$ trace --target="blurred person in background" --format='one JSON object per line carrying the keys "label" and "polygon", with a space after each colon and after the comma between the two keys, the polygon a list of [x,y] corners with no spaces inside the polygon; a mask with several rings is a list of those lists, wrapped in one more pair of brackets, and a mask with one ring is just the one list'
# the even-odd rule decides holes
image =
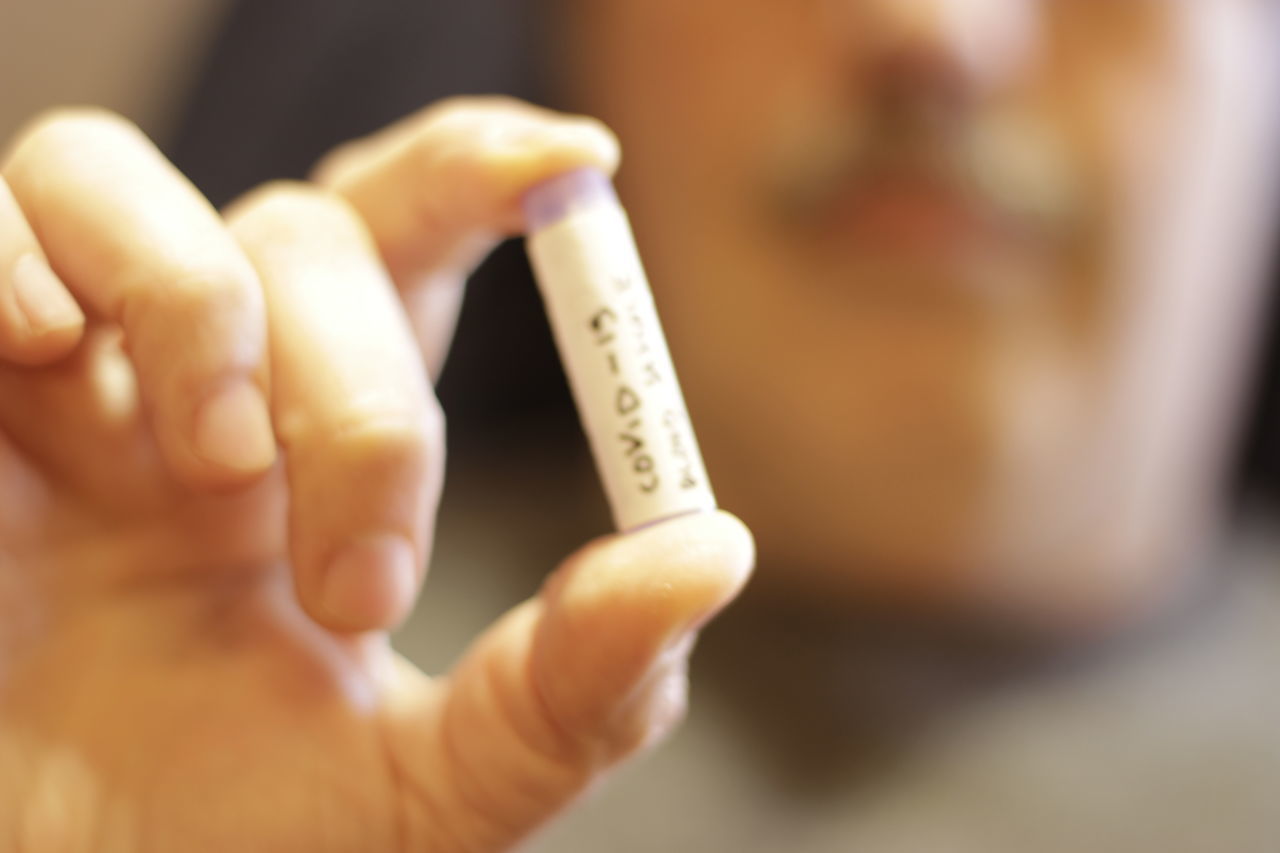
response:
{"label": "blurred person in background", "polygon": [[624,140],[627,166],[621,174],[722,496],[759,533],[764,563],[831,595],[870,586],[946,602],[970,601],[1027,621],[1101,622],[1169,597],[1213,521],[1245,363],[1254,337],[1273,190],[1274,3],[1095,3],[985,1],[966,3],[571,3],[563,79],[574,106],[604,119]]}
{"label": "blurred person in background", "polygon": [[[680,744],[629,775],[546,839],[547,849],[982,851],[1270,849],[1280,832],[1268,795],[1280,781],[1270,722],[1280,704],[1277,551],[1271,527],[1228,517],[1226,496],[1265,307],[1265,268],[1274,228],[1277,4],[1268,0],[842,2],[567,0],[551,5],[246,3],[234,7],[169,147],[175,161],[219,205],[264,180],[303,173],[325,149],[448,92],[452,68],[483,69],[454,79],[454,91],[507,90],[506,77],[541,69],[542,91],[513,91],[603,119],[622,139],[620,179],[719,495],[759,536],[761,576],[753,595],[705,644],[700,701]],[[440,386],[459,453],[433,568],[439,583],[402,635],[402,649],[425,664],[530,590],[512,562],[542,570],[602,522],[581,454],[540,437],[529,368],[485,359],[483,348],[540,346],[510,315],[530,307],[528,295],[481,278],[463,317],[458,346]],[[396,164],[406,139],[438,152],[440,110],[328,156],[317,178],[352,200],[405,293],[397,258],[425,250],[437,272],[441,239],[426,232],[388,241],[402,197],[434,199],[458,221],[542,171],[611,158],[600,132],[499,102],[452,138],[484,156],[487,128],[510,128],[533,168],[480,173],[484,180],[415,188]],[[582,770],[530,806],[501,750],[484,754],[480,800],[504,831],[470,820],[457,844],[497,848],[540,820],[591,776]],[[721,544],[710,589],[682,587],[681,543],[642,542],[618,559],[675,582],[697,611],[719,606],[741,579],[742,545],[730,527],[685,534]],[[233,230],[256,261],[312,226],[303,206],[268,205],[270,191],[232,209]],[[1165,614],[1103,656],[1048,656],[1026,637],[1092,638]],[[437,368],[458,291],[408,305]],[[36,685],[95,709],[104,689],[46,661]],[[322,335],[297,334],[296,369],[360,358]],[[68,760],[39,788],[65,797],[89,771]],[[111,719],[101,730],[131,749],[147,748],[135,723]],[[284,326],[313,332],[302,296],[284,302]],[[596,615],[614,621],[645,606],[621,593]],[[369,605],[377,623],[404,605],[402,588]],[[563,685],[582,673],[566,652],[549,667]],[[167,29],[154,42],[175,66],[183,59]],[[184,658],[194,699],[206,700],[200,668]],[[337,488],[354,470],[335,465],[320,482]],[[253,782],[268,785],[277,766],[259,759]],[[272,830],[287,833],[292,812],[281,809]],[[200,816],[211,834],[227,812]]]}

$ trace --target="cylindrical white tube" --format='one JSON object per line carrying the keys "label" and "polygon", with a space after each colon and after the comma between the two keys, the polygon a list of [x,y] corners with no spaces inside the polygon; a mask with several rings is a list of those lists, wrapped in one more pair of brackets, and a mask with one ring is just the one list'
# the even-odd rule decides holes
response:
{"label": "cylindrical white tube", "polygon": [[629,223],[606,176],[595,169],[582,169],[560,175],[531,189],[523,203],[529,232],[527,246],[552,329],[618,530],[629,530],[666,518],[716,506]]}

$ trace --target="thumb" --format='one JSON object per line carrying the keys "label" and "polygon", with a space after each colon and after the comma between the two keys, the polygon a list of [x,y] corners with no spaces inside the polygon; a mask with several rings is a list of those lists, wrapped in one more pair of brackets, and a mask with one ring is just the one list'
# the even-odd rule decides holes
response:
{"label": "thumb", "polygon": [[435,820],[449,823],[440,834],[467,850],[503,850],[560,810],[607,768],[669,731],[682,715],[686,692],[685,665],[697,630],[740,591],[755,561],[751,535],[737,518],[719,512],[686,516],[629,534],[597,540],[567,560],[536,598],[512,610],[477,642],[442,688],[431,725],[435,749],[428,748],[429,766],[414,786],[425,795]]}

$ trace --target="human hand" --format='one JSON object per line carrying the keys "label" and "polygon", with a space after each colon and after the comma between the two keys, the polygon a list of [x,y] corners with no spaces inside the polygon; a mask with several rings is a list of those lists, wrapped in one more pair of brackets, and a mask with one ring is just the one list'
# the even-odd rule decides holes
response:
{"label": "human hand", "polygon": [[254,193],[221,218],[136,130],[116,117],[92,112],[56,113],[32,126],[0,165],[0,629],[0,850],[497,850],[518,841],[620,759],[667,730],[683,704],[683,668],[694,632],[743,584],[753,558],[749,533],[723,513],[689,517],[586,546],[555,571],[542,593],[493,625],[448,677],[429,679],[392,654],[384,631],[404,617],[421,583],[442,467],[443,422],[427,377],[443,360],[463,278],[497,236],[519,228],[517,198],[531,182],[577,164],[613,165],[613,143],[600,130],[503,101],[447,105],[338,154],[320,172],[322,187],[277,184]]}

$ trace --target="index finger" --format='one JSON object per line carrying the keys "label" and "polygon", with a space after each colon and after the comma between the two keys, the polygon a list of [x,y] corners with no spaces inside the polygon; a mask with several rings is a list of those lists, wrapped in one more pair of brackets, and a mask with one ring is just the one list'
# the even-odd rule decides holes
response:
{"label": "index finger", "polygon": [[446,100],[367,138],[339,148],[323,160],[316,171],[315,180],[344,196],[362,217],[407,305],[431,375],[437,376],[449,344],[466,277],[500,239],[517,234],[524,225],[519,200],[531,186],[562,172],[590,165],[611,174],[617,167],[620,155],[617,140],[604,125],[593,119],[561,114],[508,98],[471,97]]}

